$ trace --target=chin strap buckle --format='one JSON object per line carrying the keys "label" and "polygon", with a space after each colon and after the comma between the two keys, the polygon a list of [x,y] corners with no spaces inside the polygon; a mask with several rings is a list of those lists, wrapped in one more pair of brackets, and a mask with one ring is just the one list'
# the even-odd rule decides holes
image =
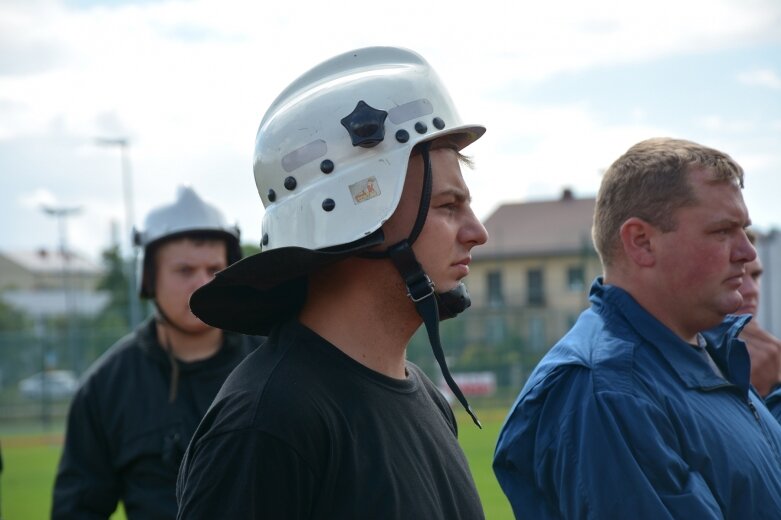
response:
{"label": "chin strap buckle", "polygon": [[[440,368],[447,385],[478,427],[482,428],[481,424],[462,392],[452,377],[447,366],[439,334],[439,326],[440,314],[438,304],[438,298],[434,291],[434,284],[417,261],[408,241],[404,240],[388,248],[390,258],[403,278],[408,290],[408,295],[415,305],[417,311],[424,323],[435,358]],[[460,298],[460,300],[468,306],[468,298]]]}
{"label": "chin strap buckle", "polygon": [[407,285],[408,290],[407,295],[413,303],[417,303],[435,294],[435,284],[426,273],[420,273],[424,276],[411,282],[414,285]]}

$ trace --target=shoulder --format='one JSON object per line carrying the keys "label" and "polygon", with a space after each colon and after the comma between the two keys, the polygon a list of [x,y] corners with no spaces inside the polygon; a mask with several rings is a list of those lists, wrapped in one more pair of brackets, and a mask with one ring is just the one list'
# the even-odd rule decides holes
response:
{"label": "shoulder", "polygon": [[328,377],[328,368],[314,356],[307,356],[307,345],[278,334],[272,336],[262,345],[255,347],[227,378],[211,406],[199,431],[206,437],[221,435],[227,432],[249,429],[283,435],[291,423],[310,423],[319,404],[326,397],[322,391],[323,380]]}
{"label": "shoulder", "polygon": [[148,342],[149,333],[147,328],[148,324],[144,323],[117,341],[91,365],[82,377],[82,386],[113,381],[120,384],[123,377],[139,366],[146,364],[150,361],[144,351],[144,344]]}
{"label": "shoulder", "polygon": [[245,335],[230,331],[224,331],[223,347],[234,357],[243,358],[253,351],[267,340],[266,336]]}
{"label": "shoulder", "polygon": [[574,377],[579,384],[587,384],[591,390],[597,392],[605,390],[630,392],[633,387],[640,354],[644,340],[625,323],[588,310],[584,312],[573,327],[543,358],[534,371],[526,387],[537,386],[545,388],[558,384],[570,384],[569,379]]}
{"label": "shoulder", "polygon": [[423,392],[427,394],[436,407],[446,419],[455,434],[457,431],[456,420],[452,408],[447,399],[440,390],[420,368],[412,362],[407,362],[407,368],[412,376],[416,378]]}
{"label": "shoulder", "polygon": [[[234,460],[261,460],[268,467],[270,457],[285,460],[290,456],[308,468],[316,467],[330,448],[351,442],[351,436],[340,419],[341,408],[348,405],[343,397],[327,389],[326,379],[332,376],[323,365],[317,371],[304,364],[295,350],[269,341],[255,350],[231,373],[196,430],[188,450],[193,465],[215,457],[234,456]],[[244,474],[252,468],[234,469]]]}
{"label": "shoulder", "polygon": [[[142,347],[144,334],[143,325],[119,340],[94,362],[82,376],[78,388],[71,401],[68,413],[70,422],[78,417],[91,416],[98,423],[105,425],[110,423],[116,425],[123,415],[131,408],[135,411],[143,406],[144,401],[138,399],[138,392],[142,389],[145,393],[155,386],[150,383],[148,374],[155,372],[149,369],[155,363],[144,351]],[[141,382],[133,380],[138,377],[143,378]]]}
{"label": "shoulder", "polygon": [[779,422],[781,423],[781,385],[776,385],[771,391],[771,392],[765,399],[765,403],[767,407]]}
{"label": "shoulder", "polygon": [[592,412],[602,406],[610,406],[614,413],[631,415],[634,406],[658,407],[663,400],[656,386],[665,386],[661,376],[669,370],[655,353],[631,327],[619,320],[612,322],[603,315],[589,310],[584,313],[572,329],[544,357],[532,373],[512,408],[507,422],[510,429],[520,427],[530,431],[540,428],[549,428],[552,436],[562,422]]}

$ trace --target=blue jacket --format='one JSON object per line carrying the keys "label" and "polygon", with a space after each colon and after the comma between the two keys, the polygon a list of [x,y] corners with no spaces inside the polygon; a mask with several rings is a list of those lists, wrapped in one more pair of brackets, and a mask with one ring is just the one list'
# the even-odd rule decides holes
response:
{"label": "blue jacket", "polygon": [[708,351],[728,380],[719,377],[703,354],[683,341],[646,311],[624,290],[595,281],[590,292],[591,308],[583,313],[568,334],[542,359],[518,397],[500,433],[493,468],[517,518],[541,519],[666,519],[781,519],[781,427],[749,385],[750,363],[744,343],[736,337],[749,318],[729,316],[721,326],[705,335]]}
{"label": "blue jacket", "polygon": [[776,387],[765,399],[765,403],[768,408],[781,424],[781,387]]}

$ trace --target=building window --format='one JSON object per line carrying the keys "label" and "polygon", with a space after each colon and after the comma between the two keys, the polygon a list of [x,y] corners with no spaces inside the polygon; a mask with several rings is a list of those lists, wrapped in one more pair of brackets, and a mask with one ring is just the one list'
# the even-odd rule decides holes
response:
{"label": "building window", "polygon": [[529,336],[529,345],[533,351],[540,351],[546,348],[547,346],[545,334],[545,319],[541,316],[532,316],[529,322],[529,328],[528,332]]}
{"label": "building window", "polygon": [[527,272],[527,285],[528,289],[527,298],[528,298],[527,303],[530,305],[545,305],[545,299],[543,279],[543,270],[538,268],[539,269],[529,269]]}
{"label": "building window", "polygon": [[585,279],[584,270],[582,266],[570,266],[567,271],[567,287],[569,291],[576,292],[580,292],[584,290],[585,284]]}
{"label": "building window", "polygon": [[502,290],[502,279],[500,271],[492,271],[487,273],[487,302],[488,306],[495,307],[504,306],[504,298]]}
{"label": "building window", "polygon": [[503,316],[499,315],[489,315],[484,319],[485,329],[484,335],[488,344],[496,345],[502,343],[507,338],[507,328]]}

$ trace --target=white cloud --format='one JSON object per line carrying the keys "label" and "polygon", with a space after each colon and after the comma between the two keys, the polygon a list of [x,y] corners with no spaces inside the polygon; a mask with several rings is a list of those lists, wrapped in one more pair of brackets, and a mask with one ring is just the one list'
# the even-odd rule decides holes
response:
{"label": "white cloud", "polygon": [[776,90],[781,90],[781,77],[773,69],[753,69],[739,74],[738,79],[741,83],[752,86],[756,86],[770,88]]}
{"label": "white cloud", "polygon": [[57,197],[50,191],[46,189],[36,189],[34,192],[20,195],[18,200],[21,207],[34,210],[42,210],[43,206],[53,207],[58,205]]}
{"label": "white cloud", "polygon": [[712,132],[718,132],[732,134],[745,134],[754,131],[758,128],[757,122],[745,118],[728,120],[720,115],[713,114],[699,119],[697,123],[702,129]]}

